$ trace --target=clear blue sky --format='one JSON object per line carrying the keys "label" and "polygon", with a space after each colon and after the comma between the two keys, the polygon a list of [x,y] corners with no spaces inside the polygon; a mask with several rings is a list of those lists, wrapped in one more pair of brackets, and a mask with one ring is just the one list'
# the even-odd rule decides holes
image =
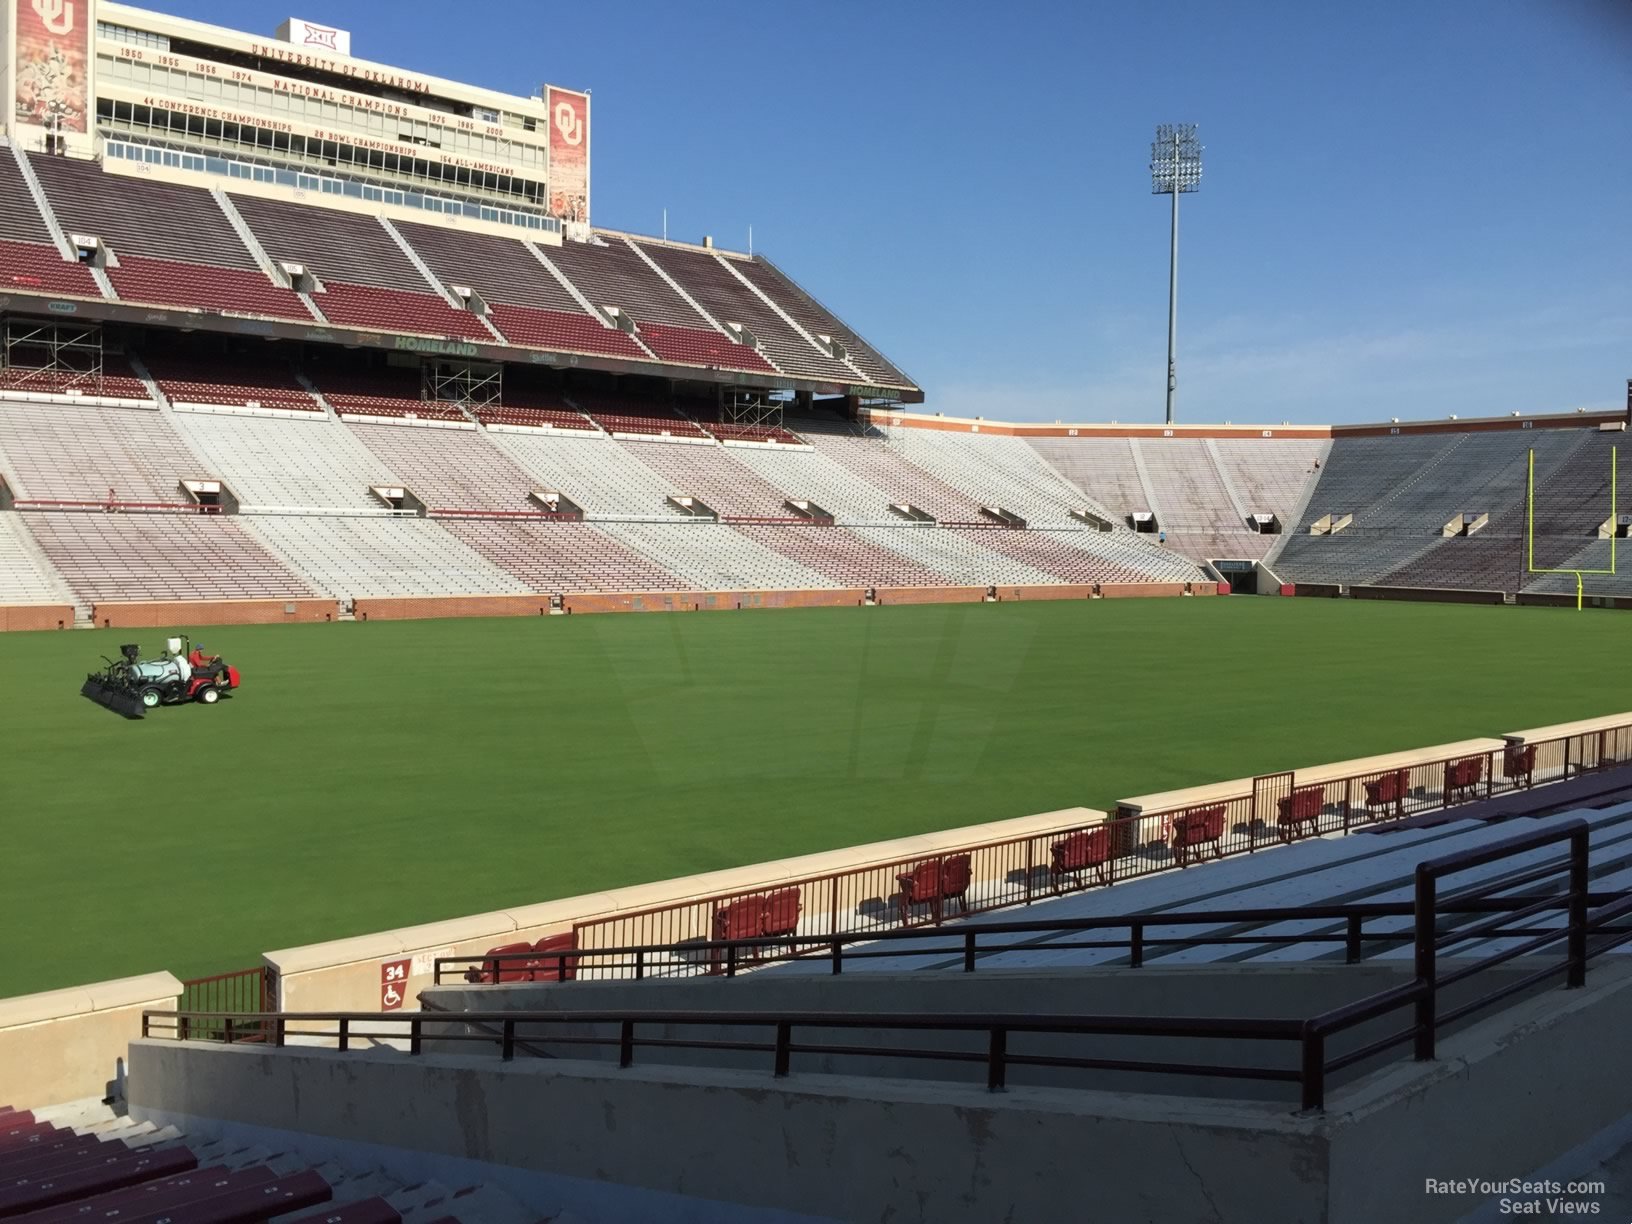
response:
{"label": "clear blue sky", "polygon": [[933,410],[1008,419],[1155,420],[1163,412],[1168,202],[1149,195],[1148,146],[1157,122],[1198,122],[1206,149],[1205,182],[1181,211],[1180,421],[1324,421],[1620,406],[1632,364],[1632,10],[1630,0],[1433,0],[1429,3],[915,3],[899,0],[584,3],[307,0],[280,8],[246,0],[149,0],[155,9],[269,34],[286,12],[350,28],[358,56],[521,93],[545,81],[593,90],[593,220],[606,226],[657,233],[666,206],[671,237],[746,246],[768,254],[921,382]]}

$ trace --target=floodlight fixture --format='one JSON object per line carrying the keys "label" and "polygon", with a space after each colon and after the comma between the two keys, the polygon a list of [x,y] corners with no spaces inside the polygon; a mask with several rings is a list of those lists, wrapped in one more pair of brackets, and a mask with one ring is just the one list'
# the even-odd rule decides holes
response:
{"label": "floodlight fixture", "polygon": [[1166,423],[1173,424],[1176,392],[1176,329],[1179,196],[1198,191],[1202,173],[1202,150],[1196,124],[1164,124],[1158,126],[1152,148],[1150,165],[1153,194],[1169,194],[1172,198],[1170,237],[1170,268]]}

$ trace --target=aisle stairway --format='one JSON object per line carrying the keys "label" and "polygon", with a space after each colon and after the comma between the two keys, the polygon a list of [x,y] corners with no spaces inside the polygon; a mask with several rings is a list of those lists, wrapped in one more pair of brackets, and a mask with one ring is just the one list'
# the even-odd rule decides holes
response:
{"label": "aisle stairway", "polygon": [[[355,1224],[542,1224],[546,1218],[495,1187],[481,1185],[453,1188],[431,1181],[405,1182],[378,1170],[353,1168],[225,1138],[185,1136],[174,1127],[132,1121],[107,1103],[91,1100],[33,1110],[0,1105],[0,1216],[29,1224],[66,1224],[70,1221],[162,1221],[166,1224],[239,1224],[267,1220]],[[572,1224],[568,1216],[554,1216],[551,1224]]]}

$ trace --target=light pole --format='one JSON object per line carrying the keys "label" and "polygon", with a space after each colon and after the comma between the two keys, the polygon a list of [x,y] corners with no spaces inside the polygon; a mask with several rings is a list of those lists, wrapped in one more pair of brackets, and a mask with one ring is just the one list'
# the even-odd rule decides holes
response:
{"label": "light pole", "polygon": [[1198,190],[1202,171],[1201,150],[1196,124],[1158,125],[1152,148],[1150,168],[1153,194],[1170,194],[1172,198],[1170,245],[1170,264],[1166,422],[1173,424],[1176,386],[1176,326],[1179,196]]}

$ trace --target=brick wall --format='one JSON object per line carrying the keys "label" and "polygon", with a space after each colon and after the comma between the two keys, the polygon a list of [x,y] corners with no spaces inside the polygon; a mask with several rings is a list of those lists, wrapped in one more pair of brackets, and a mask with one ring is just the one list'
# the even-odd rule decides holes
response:
{"label": "brick wall", "polygon": [[338,619],[339,606],[336,600],[315,599],[181,601],[173,602],[112,602],[93,605],[93,620],[98,627],[153,628],[183,625],[227,625],[324,622]]}
{"label": "brick wall", "polygon": [[980,602],[985,599],[988,587],[910,587],[906,588],[876,588],[876,595],[879,602],[885,606],[908,604],[956,603]]}
{"label": "brick wall", "polygon": [[996,588],[1000,601],[1083,599],[1092,597],[1095,589],[1092,584],[1064,584],[1059,585],[1003,586]]}
{"label": "brick wall", "polygon": [[70,604],[39,604],[0,605],[0,631],[50,630],[71,628],[74,621],[74,609]]}
{"label": "brick wall", "polygon": [[544,594],[523,595],[357,598],[354,602],[354,614],[357,620],[393,620],[474,617],[535,616],[549,614],[551,596]]}
{"label": "brick wall", "polygon": [[822,589],[818,590],[776,590],[617,594],[595,593],[574,594],[565,596],[565,606],[573,613],[679,611],[713,611],[755,608],[826,607],[855,607],[863,602],[865,592],[860,589]]}
{"label": "brick wall", "polygon": [[[183,625],[211,625],[333,621],[339,618],[339,604],[331,599],[172,602],[120,602],[96,604],[92,613],[98,627],[149,628]],[[858,588],[804,590],[755,590],[704,592],[584,593],[564,595],[563,610],[574,613],[693,611],[819,607],[858,607],[865,602],[865,590]],[[549,615],[551,597],[545,593],[523,595],[357,598],[353,607],[358,621]],[[878,601],[884,605],[982,602],[987,587],[877,588]],[[74,610],[68,605],[18,605],[0,608],[0,630],[71,627]],[[999,600],[1048,600],[1089,598],[1095,590],[1091,585],[999,586]],[[1185,594],[1184,583],[1105,584],[1099,591],[1106,597],[1169,597]],[[1212,583],[1195,583],[1193,594],[1214,594]]]}

